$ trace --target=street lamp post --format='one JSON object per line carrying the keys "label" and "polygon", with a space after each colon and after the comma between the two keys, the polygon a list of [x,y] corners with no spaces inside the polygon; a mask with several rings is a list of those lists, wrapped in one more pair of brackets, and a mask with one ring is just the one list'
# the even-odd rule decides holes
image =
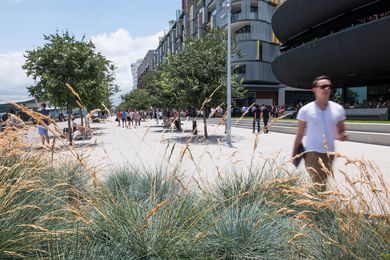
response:
{"label": "street lamp post", "polygon": [[227,144],[231,146],[231,0],[227,0],[227,17],[228,23],[227,27],[228,33],[228,40],[227,61],[227,111],[227,120],[226,124],[227,134]]}

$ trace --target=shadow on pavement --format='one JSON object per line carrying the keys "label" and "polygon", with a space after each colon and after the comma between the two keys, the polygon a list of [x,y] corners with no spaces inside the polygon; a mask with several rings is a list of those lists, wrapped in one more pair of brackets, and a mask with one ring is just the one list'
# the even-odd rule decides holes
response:
{"label": "shadow on pavement", "polygon": [[[193,136],[182,136],[184,137],[177,136],[170,138],[165,138],[163,142],[174,142],[182,144],[187,144],[185,143],[190,142],[191,144],[200,145],[206,145],[213,144],[211,145],[220,144],[225,144],[226,142],[226,136],[224,135],[210,135],[207,139],[200,135],[195,135]],[[239,141],[244,139],[243,137],[235,136],[232,141]]]}
{"label": "shadow on pavement", "polygon": [[162,128],[157,130],[152,129],[154,130],[150,130],[155,133],[175,133],[179,134],[180,133],[190,134],[193,132],[190,130],[179,131],[175,129]]}

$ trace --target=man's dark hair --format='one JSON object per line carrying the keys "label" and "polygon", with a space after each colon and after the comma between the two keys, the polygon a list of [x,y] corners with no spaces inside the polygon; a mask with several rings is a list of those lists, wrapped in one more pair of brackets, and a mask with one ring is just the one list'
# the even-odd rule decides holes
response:
{"label": "man's dark hair", "polygon": [[330,79],[331,78],[325,75],[321,75],[323,76],[316,77],[312,83],[312,86],[313,88],[317,86],[318,82],[318,81],[323,80],[329,80],[331,83],[332,85],[332,80]]}
{"label": "man's dark hair", "polygon": [[41,106],[44,108],[46,108],[46,104],[45,103],[41,103]]}

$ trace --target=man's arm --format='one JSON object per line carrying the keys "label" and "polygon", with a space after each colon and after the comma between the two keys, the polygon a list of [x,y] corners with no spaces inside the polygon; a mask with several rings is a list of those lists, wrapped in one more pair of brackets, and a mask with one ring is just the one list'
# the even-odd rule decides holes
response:
{"label": "man's arm", "polygon": [[345,132],[345,128],[344,121],[339,121],[337,124],[337,131],[338,135],[337,140],[341,141],[345,141],[347,137]]}
{"label": "man's arm", "polygon": [[[297,132],[294,144],[293,146],[293,150],[292,157],[295,157],[298,153],[298,148],[299,146],[302,142],[302,140],[305,134],[306,124],[306,122],[301,120],[298,120],[298,125]],[[293,162],[294,164],[294,161]]]}

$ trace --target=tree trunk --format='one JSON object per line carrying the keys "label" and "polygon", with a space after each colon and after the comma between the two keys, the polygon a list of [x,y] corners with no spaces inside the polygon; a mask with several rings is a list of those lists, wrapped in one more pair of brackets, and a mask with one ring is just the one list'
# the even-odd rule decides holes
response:
{"label": "tree trunk", "polygon": [[208,137],[207,128],[207,119],[206,110],[207,109],[203,108],[203,114],[204,130],[204,136],[207,140]]}
{"label": "tree trunk", "polygon": [[72,119],[72,109],[69,104],[67,108],[68,114],[68,134],[69,144],[72,145],[73,143],[73,133],[72,133],[73,131],[72,126],[73,128]]}
{"label": "tree trunk", "polygon": [[180,110],[176,110],[178,111],[178,131],[182,131],[181,122],[181,114]]}
{"label": "tree trunk", "polygon": [[79,110],[81,121],[81,126],[84,126],[84,123],[83,112],[81,108]]}
{"label": "tree trunk", "polygon": [[197,135],[197,123],[196,119],[197,118],[193,119],[192,124],[192,134]]}

